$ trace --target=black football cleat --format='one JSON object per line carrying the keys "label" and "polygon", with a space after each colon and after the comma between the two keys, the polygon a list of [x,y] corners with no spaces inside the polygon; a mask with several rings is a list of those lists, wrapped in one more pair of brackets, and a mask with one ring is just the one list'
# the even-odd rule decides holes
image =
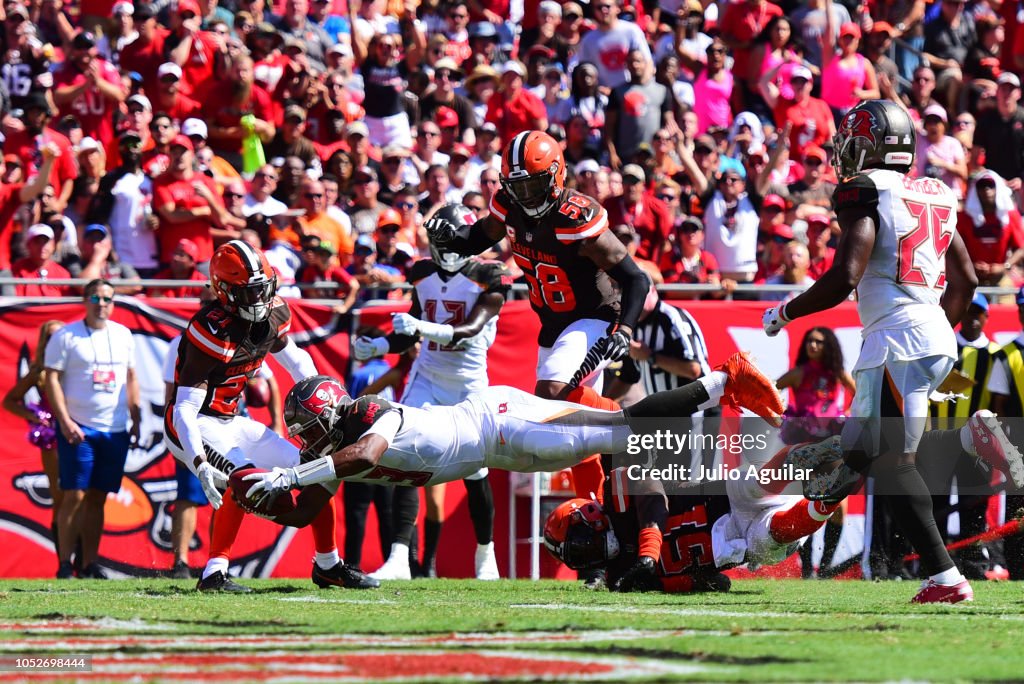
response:
{"label": "black football cleat", "polygon": [[235,582],[222,571],[218,571],[205,578],[200,579],[197,584],[197,590],[202,592],[252,593],[252,589]]}
{"label": "black football cleat", "polygon": [[56,575],[56,579],[75,579],[75,570],[71,562],[65,561],[60,563]]}
{"label": "black football cleat", "polygon": [[312,582],[322,589],[334,587],[339,587],[351,589],[373,589],[381,587],[379,581],[362,572],[358,567],[346,565],[343,561],[326,570],[319,567],[314,560],[312,572]]}
{"label": "black football cleat", "polygon": [[191,570],[188,564],[178,558],[175,562],[169,574],[170,578],[175,579],[192,579]]}
{"label": "black football cleat", "polygon": [[109,578],[104,569],[98,563],[90,563],[79,575],[81,579],[94,579],[107,580]]}

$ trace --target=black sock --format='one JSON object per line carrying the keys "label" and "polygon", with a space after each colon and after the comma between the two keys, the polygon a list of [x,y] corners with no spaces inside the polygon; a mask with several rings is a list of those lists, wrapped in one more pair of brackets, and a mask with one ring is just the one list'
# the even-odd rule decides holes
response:
{"label": "black sock", "polygon": [[950,569],[954,564],[944,546],[933,515],[931,496],[925,483],[913,463],[897,465],[893,472],[891,488],[897,493],[889,498],[895,520],[919,556],[923,571],[928,576]]}
{"label": "black sock", "polygon": [[471,480],[467,479],[463,481],[467,491],[467,503],[476,538],[478,544],[483,545],[489,544],[493,537],[493,526],[494,510],[493,493],[487,476],[479,479]]}
{"label": "black sock", "polygon": [[653,394],[646,397],[630,407],[623,409],[623,414],[632,428],[634,419],[684,417],[692,415],[699,407],[710,399],[709,394],[702,383],[695,381],[682,387]]}
{"label": "black sock", "polygon": [[824,534],[824,549],[819,568],[819,575],[826,575],[828,570],[831,566],[842,533],[843,525],[830,522],[826,522]]}
{"label": "black sock", "polygon": [[419,509],[420,489],[415,487],[408,487],[400,486],[395,488],[392,500],[392,507],[394,534],[394,542],[403,544],[411,547],[411,540]]}
{"label": "black sock", "polygon": [[438,544],[443,522],[432,520],[428,518],[425,519],[424,542],[423,556],[422,565],[425,571],[434,566]]}
{"label": "black sock", "polygon": [[800,548],[799,554],[801,565],[801,578],[806,579],[812,578],[813,573],[813,561],[812,557],[813,551],[813,537],[809,537]]}

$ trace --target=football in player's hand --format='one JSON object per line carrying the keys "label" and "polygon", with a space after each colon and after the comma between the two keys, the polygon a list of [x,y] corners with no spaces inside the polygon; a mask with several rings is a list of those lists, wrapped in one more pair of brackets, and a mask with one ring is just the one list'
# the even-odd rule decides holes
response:
{"label": "football in player's hand", "polygon": [[246,481],[242,479],[247,475],[270,472],[266,470],[253,467],[247,467],[234,470],[229,478],[229,487],[231,494],[235,500],[244,511],[264,517],[272,520],[278,516],[291,512],[296,508],[295,498],[295,492],[286,492],[278,495],[272,501],[258,505],[253,504],[248,495],[249,490],[257,483],[253,481]]}
{"label": "football in player's hand", "polygon": [[266,379],[261,377],[256,377],[251,379],[247,382],[245,394],[245,400],[247,405],[254,408],[262,408],[267,406],[270,400],[270,390],[269,385]]}

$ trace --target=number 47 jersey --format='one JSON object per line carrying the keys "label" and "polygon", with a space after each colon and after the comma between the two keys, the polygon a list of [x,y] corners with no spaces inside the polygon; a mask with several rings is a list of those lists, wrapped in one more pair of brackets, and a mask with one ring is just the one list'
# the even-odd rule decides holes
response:
{"label": "number 47 jersey", "polygon": [[620,306],[620,296],[611,279],[590,259],[578,253],[585,240],[599,236],[609,228],[607,213],[594,199],[573,190],[563,190],[552,209],[538,219],[526,215],[503,189],[492,195],[490,214],[505,226],[515,261],[527,280],[532,308],[537,312],[541,325],[539,344],[543,347],[551,347],[562,331],[570,324],[583,319],[593,319],[611,322],[617,320]]}
{"label": "number 47 jersey", "polygon": [[939,302],[946,285],[945,256],[954,235],[957,213],[957,199],[953,191],[941,181],[933,178],[910,178],[893,170],[873,169],[843,181],[837,188],[834,197],[836,213],[855,207],[875,208],[878,220],[874,246],[865,272],[857,287],[858,309],[865,337],[877,330],[905,329],[928,323],[942,323],[949,327]]}

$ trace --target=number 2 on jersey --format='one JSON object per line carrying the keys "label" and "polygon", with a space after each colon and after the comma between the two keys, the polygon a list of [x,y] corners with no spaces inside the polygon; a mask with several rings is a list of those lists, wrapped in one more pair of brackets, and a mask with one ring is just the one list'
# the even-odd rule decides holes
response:
{"label": "number 2 on jersey", "polygon": [[[951,207],[925,203],[904,199],[909,214],[917,221],[917,225],[909,232],[898,239],[897,264],[897,281],[902,284],[941,288],[945,287],[945,254],[951,243],[953,236],[953,228],[946,225],[953,212]],[[924,270],[915,263],[920,249],[930,242],[937,260],[938,276],[934,285],[928,283]]]}
{"label": "number 2 on jersey", "polygon": [[234,414],[237,404],[242,395],[248,379],[245,374],[228,377],[222,384],[215,387],[212,395],[209,401],[209,407],[213,410],[225,415],[230,415]]}

